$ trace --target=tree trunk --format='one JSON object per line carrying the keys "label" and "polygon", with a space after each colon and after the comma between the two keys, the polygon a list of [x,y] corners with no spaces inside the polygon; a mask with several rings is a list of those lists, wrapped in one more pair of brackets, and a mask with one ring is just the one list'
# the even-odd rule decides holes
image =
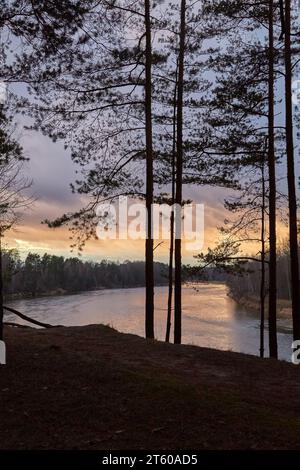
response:
{"label": "tree trunk", "polygon": [[260,357],[264,359],[264,352],[265,348],[264,341],[265,319],[265,258],[265,211],[266,207],[265,198],[265,162],[263,159],[262,166],[262,208],[261,231],[261,278],[260,301],[261,314],[260,331]]}
{"label": "tree trunk", "polygon": [[173,266],[174,244],[174,213],[173,210],[171,214],[170,225],[170,242],[169,265],[169,277],[168,296],[167,319],[166,338],[166,342],[169,343],[170,341],[171,322],[172,314],[172,307],[173,285]]}
{"label": "tree trunk", "polygon": [[178,71],[176,67],[175,84],[174,94],[173,115],[173,138],[172,161],[172,186],[171,203],[173,209],[171,213],[170,224],[170,242],[169,265],[169,275],[168,298],[167,323],[166,334],[166,342],[170,342],[171,321],[172,315],[172,307],[173,285],[173,268],[174,246],[174,215],[175,190],[176,174],[175,168],[176,162],[176,125],[177,103],[177,77]]}
{"label": "tree trunk", "polygon": [[289,208],[289,237],[290,247],[291,269],[292,312],[293,322],[293,330],[294,340],[300,340],[300,305],[299,282],[299,262],[297,226],[297,200],[296,195],[295,172],[294,150],[293,129],[292,89],[292,69],[291,46],[291,0],[286,0],[285,5],[285,91],[286,113],[286,142],[288,190]]}
{"label": "tree trunk", "polygon": [[[186,0],[181,0],[180,44],[179,48],[178,67],[177,121],[177,148],[176,171],[176,201],[177,207],[182,207],[182,185],[183,163],[183,90],[184,68],[185,41],[186,27]],[[181,270],[182,266],[181,253],[181,216],[177,214],[176,221],[178,225],[176,232],[175,247],[175,265],[174,306],[174,344],[181,344],[182,301],[182,287]],[[179,225],[180,227],[180,236],[179,233]]]}
{"label": "tree trunk", "polygon": [[154,267],[153,263],[154,259],[153,232],[152,227],[153,223],[152,218],[153,192],[153,150],[152,127],[152,56],[151,33],[150,4],[150,0],[145,0],[145,22],[146,44],[145,71],[145,109],[146,131],[146,198],[147,220],[147,228],[145,254],[145,272],[146,294],[145,319],[145,330],[146,338],[154,339]]}
{"label": "tree trunk", "polygon": [[274,4],[273,0],[269,0],[269,73],[268,122],[268,159],[269,181],[269,245],[270,249],[269,272],[269,343],[270,357],[274,358],[278,358],[277,332],[277,251],[276,226],[276,168],[275,155],[274,132],[274,44]]}

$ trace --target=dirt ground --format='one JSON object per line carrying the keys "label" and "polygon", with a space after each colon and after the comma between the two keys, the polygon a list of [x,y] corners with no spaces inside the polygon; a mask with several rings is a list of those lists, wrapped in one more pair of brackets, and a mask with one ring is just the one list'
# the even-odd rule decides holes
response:
{"label": "dirt ground", "polygon": [[300,449],[300,366],[228,352],[223,352],[191,346],[177,346],[156,342],[148,342],[136,336],[121,334],[108,327],[99,326],[56,328],[45,330],[5,328],[8,364],[0,367],[0,449],[95,449],[120,450],[127,449],[166,450],[193,449]]}

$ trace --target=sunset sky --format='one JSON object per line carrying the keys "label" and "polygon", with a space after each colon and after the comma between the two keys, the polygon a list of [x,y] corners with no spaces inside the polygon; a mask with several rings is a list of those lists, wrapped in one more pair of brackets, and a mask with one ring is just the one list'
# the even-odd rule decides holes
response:
{"label": "sunset sky", "polygon": [[[30,159],[25,165],[25,171],[33,182],[29,192],[35,196],[36,200],[30,210],[23,214],[21,224],[13,230],[6,234],[5,241],[7,248],[17,248],[23,258],[30,251],[42,254],[46,252],[59,255],[68,256],[77,255],[77,249],[71,254],[70,247],[70,233],[68,228],[50,229],[41,223],[44,219],[52,220],[64,213],[78,209],[84,205],[79,195],[71,193],[70,185],[76,178],[76,167],[61,142],[55,144],[48,138],[34,131],[21,130],[21,142],[23,146],[25,155]],[[194,186],[184,189],[184,198],[193,200],[194,202],[204,204],[205,212],[204,251],[215,244],[219,238],[218,228],[223,224],[224,220],[228,215],[223,206],[224,198],[231,194],[226,189]],[[133,260],[144,260],[144,241],[123,240],[109,241],[94,240],[88,242],[83,253],[83,257],[97,261],[108,259],[116,261]],[[168,261],[168,244],[166,240],[155,252],[155,258],[159,261]],[[186,252],[183,245],[183,262],[192,263],[197,252]],[[286,238],[286,230],[285,226],[279,226],[279,235],[281,240]],[[258,251],[258,247],[249,245],[244,248],[248,253]]]}
{"label": "sunset sky", "polygon": [[[72,193],[70,187],[76,176],[76,167],[61,142],[54,144],[50,139],[37,133],[23,130],[21,139],[25,154],[30,160],[25,166],[26,173],[33,182],[30,192],[36,197],[36,201],[28,212],[24,213],[21,224],[6,235],[5,240],[7,246],[17,248],[23,256],[30,251],[42,253],[46,252],[59,255],[70,256],[70,234],[67,228],[51,229],[40,223],[45,219],[53,219],[66,212],[78,209],[83,205],[79,196]],[[223,206],[225,191],[221,189],[209,189],[205,187],[193,187],[185,190],[185,197],[190,198],[194,201],[205,205],[205,248],[214,244],[218,237],[217,227],[223,223],[225,212]],[[107,259],[115,260],[138,259],[144,259],[144,242],[131,240],[101,241],[90,241],[86,246],[83,256],[87,258],[96,260]],[[168,243],[164,242],[156,251],[156,260],[166,261],[168,254]],[[192,262],[194,253],[183,251],[185,262]]]}
{"label": "sunset sky", "polygon": [[[23,257],[30,251],[42,254],[46,252],[66,256],[77,255],[76,249],[72,254],[70,250],[70,233],[68,228],[51,229],[40,223],[45,219],[52,220],[67,212],[77,210],[84,205],[79,195],[71,193],[70,185],[76,178],[76,167],[70,157],[69,152],[65,150],[62,142],[54,143],[48,138],[36,132],[21,129],[21,143],[24,149],[25,156],[31,160],[25,165],[28,176],[33,182],[30,193],[36,197],[36,201],[30,210],[23,214],[21,224],[5,235],[5,242],[7,246],[17,248]],[[197,203],[204,204],[205,212],[204,251],[209,247],[213,247],[219,238],[218,227],[222,226],[225,218],[229,216],[223,207],[224,199],[230,194],[228,190],[218,188],[193,186],[184,188],[184,199],[190,199]],[[83,257],[97,261],[104,259],[116,260],[122,261],[128,259],[135,260],[144,259],[144,241],[123,240],[111,241],[94,240],[88,242],[83,253]],[[168,244],[166,240],[155,252],[155,259],[161,261],[168,261]],[[183,246],[183,262],[193,262],[195,253],[185,251]],[[285,192],[286,170],[284,166],[277,171],[282,178],[281,187]],[[19,84],[13,86],[13,91],[22,95],[27,93],[24,85]],[[282,241],[287,235],[286,227],[279,225],[279,236]],[[258,251],[258,246],[245,246],[245,251],[252,252]],[[281,103],[278,107],[278,115],[283,116]],[[299,165],[297,165],[298,177],[300,173]]]}

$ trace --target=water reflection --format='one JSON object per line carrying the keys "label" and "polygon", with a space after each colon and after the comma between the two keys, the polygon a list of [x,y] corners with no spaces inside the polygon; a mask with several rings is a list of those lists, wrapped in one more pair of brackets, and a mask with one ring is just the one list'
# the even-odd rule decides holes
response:
{"label": "water reflection", "polygon": [[[183,288],[183,343],[225,350],[230,350],[252,354],[258,354],[259,348],[259,319],[257,314],[240,307],[227,294],[227,287],[222,284],[207,283],[199,285],[195,288],[190,285]],[[14,301],[10,305],[34,318],[54,324],[61,324],[70,326],[103,323],[110,325],[120,331],[137,334],[143,336],[144,332],[144,289],[139,287],[134,289],[115,289],[83,293],[74,295]],[[164,340],[166,323],[167,287],[158,287],[155,291],[156,325],[156,337]],[[281,358],[289,360],[291,353],[291,334],[289,321],[282,319],[279,323],[279,353]],[[268,347],[267,334],[266,330],[266,352]],[[6,316],[12,319],[13,315]]]}

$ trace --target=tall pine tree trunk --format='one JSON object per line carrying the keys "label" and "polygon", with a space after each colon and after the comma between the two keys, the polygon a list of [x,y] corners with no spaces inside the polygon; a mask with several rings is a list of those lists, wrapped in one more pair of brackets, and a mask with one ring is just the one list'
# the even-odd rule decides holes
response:
{"label": "tall pine tree trunk", "polygon": [[277,275],[276,271],[277,267],[277,251],[276,228],[276,166],[275,155],[274,132],[274,43],[274,4],[273,0],[269,0],[269,73],[268,120],[268,159],[269,181],[269,245],[270,249],[269,262],[269,343],[270,357],[274,358],[278,358],[277,331]]}
{"label": "tall pine tree trunk", "polygon": [[168,289],[168,296],[167,317],[166,338],[166,342],[169,343],[170,341],[171,324],[172,314],[172,308],[173,286],[173,268],[174,246],[174,214],[173,210],[171,214],[170,225],[170,242],[169,265],[169,270],[168,277],[169,275],[168,284],[169,282]]}
{"label": "tall pine tree trunk", "polygon": [[145,23],[146,45],[145,68],[145,109],[146,131],[146,198],[147,220],[147,228],[145,254],[145,272],[146,294],[145,317],[145,330],[146,338],[154,339],[154,267],[153,263],[154,259],[154,255],[153,232],[152,227],[153,223],[152,218],[153,192],[153,150],[152,127],[152,56],[151,33],[150,0],[145,0]]}
{"label": "tall pine tree trunk", "polygon": [[263,160],[261,169],[262,177],[262,202],[261,233],[261,277],[260,300],[261,315],[260,330],[260,357],[264,358],[265,345],[264,342],[265,318],[265,263],[266,259],[265,240],[265,212],[266,208],[265,193],[265,155],[263,155]]}
{"label": "tall pine tree trunk", "polygon": [[[180,41],[178,63],[178,82],[177,105],[177,148],[176,171],[176,201],[177,207],[182,207],[182,187],[183,165],[183,92],[184,70],[185,41],[186,29],[186,0],[181,0]],[[182,321],[182,286],[181,271],[182,267],[181,250],[181,233],[179,234],[179,228],[177,226],[175,244],[175,272],[174,295],[174,344],[181,344],[181,339],[182,329],[181,325]],[[176,223],[181,226],[182,220],[177,213]]]}
{"label": "tall pine tree trunk", "polygon": [[300,305],[299,282],[299,261],[297,227],[297,200],[296,195],[295,172],[294,149],[293,126],[292,91],[292,69],[291,46],[291,0],[286,0],[285,3],[285,90],[286,116],[286,142],[288,191],[289,207],[289,237],[290,247],[291,269],[292,305],[293,329],[294,340],[300,340]]}
{"label": "tall pine tree trunk", "polygon": [[167,319],[166,338],[166,342],[170,341],[171,322],[172,314],[172,308],[173,286],[173,269],[174,247],[174,228],[175,216],[174,212],[175,192],[176,174],[176,170],[175,166],[176,164],[176,127],[177,105],[177,79],[178,71],[176,67],[175,82],[174,92],[173,111],[173,137],[172,160],[172,180],[171,199],[172,209],[170,220],[170,241],[169,264],[169,277],[168,296]]}

